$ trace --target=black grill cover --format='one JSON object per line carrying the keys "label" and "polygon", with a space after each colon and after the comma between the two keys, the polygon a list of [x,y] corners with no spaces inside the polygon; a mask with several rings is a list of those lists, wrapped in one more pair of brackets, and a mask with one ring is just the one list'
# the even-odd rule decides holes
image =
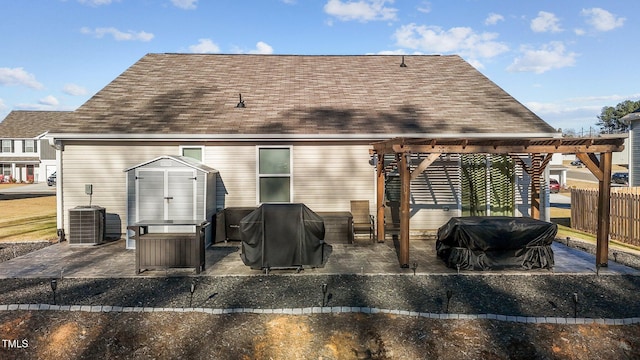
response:
{"label": "black grill cover", "polygon": [[552,268],[554,264],[553,252],[551,246],[557,232],[557,225],[535,219],[523,217],[457,217],[449,220],[446,224],[439,228],[436,244],[437,255],[445,261],[449,267],[470,270],[486,270],[494,268],[519,267],[524,269],[541,268]]}
{"label": "black grill cover", "polygon": [[324,243],[325,230],[323,219],[303,204],[264,204],[240,220],[240,234],[242,241],[242,252],[241,256],[243,263],[253,269],[303,267],[303,266],[316,267],[323,266],[331,251],[331,246]]}

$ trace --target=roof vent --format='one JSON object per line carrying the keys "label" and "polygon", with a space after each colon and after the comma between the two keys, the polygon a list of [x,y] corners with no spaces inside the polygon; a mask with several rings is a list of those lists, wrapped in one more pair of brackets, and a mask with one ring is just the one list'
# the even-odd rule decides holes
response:
{"label": "roof vent", "polygon": [[403,55],[402,58],[402,64],[401,62],[400,67],[407,67],[406,63],[405,65],[405,60]]}
{"label": "roof vent", "polygon": [[245,108],[245,103],[242,99],[242,96],[240,92],[239,97],[239,101],[237,105],[236,104],[236,108]]}

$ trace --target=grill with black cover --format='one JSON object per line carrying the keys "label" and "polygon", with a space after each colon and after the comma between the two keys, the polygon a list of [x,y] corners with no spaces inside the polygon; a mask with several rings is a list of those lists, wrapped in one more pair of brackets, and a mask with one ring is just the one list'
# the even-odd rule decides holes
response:
{"label": "grill with black cover", "polygon": [[325,264],[331,251],[331,246],[324,242],[325,231],[324,222],[322,218],[303,204],[264,204],[240,220],[240,234],[242,241],[242,252],[241,257],[244,264],[254,269],[321,267]]}

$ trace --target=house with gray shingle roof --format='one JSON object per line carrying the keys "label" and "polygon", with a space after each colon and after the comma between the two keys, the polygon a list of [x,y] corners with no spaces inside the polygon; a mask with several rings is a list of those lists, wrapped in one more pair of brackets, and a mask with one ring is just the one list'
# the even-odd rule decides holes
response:
{"label": "house with gray shingle roof", "polygon": [[[217,210],[232,207],[253,207],[266,202],[302,202],[315,211],[348,211],[352,200],[370,200],[373,215],[376,195],[375,162],[370,152],[372,143],[397,137],[493,139],[529,139],[561,136],[553,128],[458,56],[338,56],[149,54],[139,60],[64,120],[48,135],[60,155],[58,226],[68,231],[68,210],[88,202],[85,185],[92,184],[92,201],[119,217],[123,234],[128,225],[144,219],[147,210],[131,207],[127,199],[139,195],[140,183],[129,184],[123,170],[165,155],[190,157],[218,171],[215,201]],[[450,218],[472,210],[526,215],[528,204],[528,177],[517,164],[494,156],[446,154],[441,156],[412,181],[411,230],[417,234],[431,233]],[[510,206],[499,209],[491,206],[492,189],[503,188]],[[486,189],[480,200],[471,198],[468,185],[472,176]],[[388,198],[393,202],[395,159],[388,159]],[[168,200],[155,216],[168,216],[170,204]],[[172,198],[166,186],[158,189],[159,197]],[[412,167],[422,162],[422,154],[413,154]]]}
{"label": "house with gray shingle roof", "polygon": [[58,111],[11,111],[0,124],[0,179],[5,182],[13,180],[20,182],[44,182],[50,174],[56,171],[56,152],[43,137],[52,127],[57,125],[70,112]]}

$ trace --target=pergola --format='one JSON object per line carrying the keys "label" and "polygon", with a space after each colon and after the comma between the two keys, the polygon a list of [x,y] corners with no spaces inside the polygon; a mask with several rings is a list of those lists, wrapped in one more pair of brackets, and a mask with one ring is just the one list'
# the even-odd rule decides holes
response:
{"label": "pergola", "polygon": [[[384,155],[393,154],[397,159],[401,186],[400,199],[400,214],[399,261],[401,267],[409,267],[410,182],[432,164],[442,154],[497,154],[508,155],[526,171],[531,178],[530,190],[531,194],[531,218],[540,219],[540,206],[541,176],[554,153],[575,154],[599,181],[597,244],[596,249],[596,267],[608,267],[608,248],[610,217],[610,183],[612,164],[612,152],[623,151],[624,138],[545,138],[523,139],[453,138],[411,138],[399,137],[372,144],[372,154],[377,155],[376,167],[377,171],[377,208],[376,227],[379,241],[384,241],[385,228],[384,221],[384,204],[385,186]],[[411,154],[428,154],[412,172],[409,163]],[[529,165],[524,161],[523,156],[532,158]]]}

